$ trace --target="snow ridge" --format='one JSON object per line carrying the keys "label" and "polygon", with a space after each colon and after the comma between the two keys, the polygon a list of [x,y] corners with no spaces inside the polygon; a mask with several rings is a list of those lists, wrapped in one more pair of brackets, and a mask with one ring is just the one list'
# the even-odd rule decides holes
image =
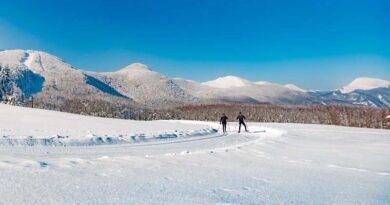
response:
{"label": "snow ridge", "polygon": [[[9,68],[15,75],[5,81],[13,81],[0,86],[0,95],[3,100],[14,96],[26,96],[35,95],[44,99],[72,99],[82,96],[99,100],[110,100],[119,98],[154,108],[182,106],[190,104],[247,103],[253,104],[262,103],[268,103],[282,105],[342,104],[347,105],[362,105],[388,108],[390,103],[388,95],[390,88],[390,81],[371,78],[358,78],[346,86],[335,91],[313,91],[309,92],[293,84],[282,85],[265,81],[254,82],[234,76],[225,76],[207,82],[199,83],[188,80],[167,77],[155,71],[141,63],[133,63],[118,71],[101,73],[84,71],[76,69],[56,56],[40,51],[26,50],[9,50],[0,52],[0,66]],[[1,75],[0,80],[8,77]],[[13,94],[19,91],[23,93],[15,95]],[[17,100],[22,97],[12,97]]]}
{"label": "snow ridge", "polygon": [[160,141],[158,142],[166,141],[170,139],[176,139],[207,136],[217,133],[217,130],[212,128],[206,128],[201,130],[179,131],[153,133],[126,134],[120,135],[107,135],[89,134],[85,136],[74,138],[70,137],[66,135],[58,135],[46,137],[38,137],[38,138],[31,136],[24,138],[13,138],[6,136],[2,136],[0,139],[0,146],[84,146],[103,145],[124,144],[145,142],[149,142]]}
{"label": "snow ridge", "polygon": [[345,94],[346,93],[350,93],[356,90],[369,90],[377,88],[383,88],[390,87],[390,81],[379,79],[373,78],[361,77],[352,81],[351,83],[344,87],[340,89],[340,92]]}
{"label": "snow ridge", "polygon": [[288,84],[284,85],[285,87],[295,91],[302,92],[307,92],[307,91],[293,84]]}
{"label": "snow ridge", "polygon": [[220,77],[215,80],[202,83],[205,85],[211,86],[209,87],[221,88],[225,89],[226,88],[239,87],[243,87],[252,85],[253,84],[249,81],[235,76],[227,76],[223,77]]}

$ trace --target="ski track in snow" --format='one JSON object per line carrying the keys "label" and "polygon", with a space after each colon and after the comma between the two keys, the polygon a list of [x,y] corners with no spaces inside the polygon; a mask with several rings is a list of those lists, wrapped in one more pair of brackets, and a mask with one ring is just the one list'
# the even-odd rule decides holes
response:
{"label": "ski track in snow", "polygon": [[[29,184],[28,187],[43,186],[43,181],[62,191],[55,192],[42,188],[31,191],[36,194],[30,202],[30,195],[25,195],[18,199],[5,197],[4,202],[21,202],[25,203],[36,202],[47,204],[58,198],[60,204],[89,202],[93,201],[98,204],[125,204],[129,203],[166,204],[181,204],[185,202],[189,204],[267,204],[276,202],[298,204],[327,203],[346,204],[366,203],[387,204],[389,200],[387,188],[390,182],[390,173],[385,165],[376,169],[359,168],[359,166],[348,166],[348,162],[331,159],[322,160],[314,155],[306,154],[295,156],[301,147],[300,143],[290,142],[290,138],[294,138],[296,133],[307,132],[308,129],[292,129],[291,133],[277,126],[251,125],[250,130],[266,130],[266,132],[258,132],[238,134],[231,132],[226,135],[219,133],[185,138],[163,139],[145,142],[91,146],[71,146],[65,147],[41,146],[3,146],[0,159],[1,176],[7,176],[6,173],[13,172],[11,179],[14,183]],[[63,192],[74,195],[77,189],[85,195],[77,194],[75,198],[65,197]],[[36,197],[44,192],[50,192],[52,199]],[[73,190],[64,189],[69,183],[79,188]],[[26,191],[25,188],[12,187],[15,192]],[[376,130],[372,130],[371,135],[381,137]],[[25,181],[16,180],[13,176],[23,177]],[[103,181],[108,184],[107,188],[98,184]],[[110,194],[97,196],[97,192],[105,192]],[[310,128],[311,133],[323,133],[321,129],[317,132]],[[119,194],[114,194],[111,189],[119,190]],[[346,131],[347,134],[358,134],[353,131]],[[335,135],[341,131],[328,131]],[[37,179],[23,176],[35,175]],[[0,193],[7,193],[8,191],[0,189]],[[10,183],[5,177],[0,180]],[[324,180],[321,176],[327,176],[328,180]],[[371,132],[366,130],[363,135]]]}
{"label": "ski track in snow", "polygon": [[4,136],[0,139],[0,146],[86,146],[114,144],[124,144],[131,143],[148,142],[155,141],[172,139],[177,138],[185,138],[192,137],[207,136],[217,132],[212,128],[208,128],[208,129],[185,131],[166,132],[156,133],[150,133],[114,135],[101,135],[89,134],[80,138],[74,139],[68,136],[63,136],[59,135],[46,137],[45,136],[36,138],[32,136],[15,138]]}
{"label": "ski track in snow", "polygon": [[[214,146],[197,148],[192,147],[185,150],[180,149],[174,152],[169,152],[153,154],[137,154],[144,157],[173,156],[191,154],[204,154],[226,152],[233,150],[237,151],[246,146],[253,145],[265,140],[266,137],[275,137],[279,136],[284,132],[279,132],[271,129],[267,129],[271,133],[262,137],[257,134],[249,133],[244,134],[240,140],[234,139],[237,136],[230,134],[224,134],[216,132],[216,129],[211,128],[198,131],[191,131],[184,137],[178,138],[178,135],[172,134],[163,134],[154,135],[149,140],[145,140],[145,134],[135,135],[138,136],[143,136],[141,141],[129,141],[118,143],[114,143],[110,142],[106,143],[95,144],[95,138],[88,142],[76,140],[67,147],[64,142],[54,143],[41,143],[47,140],[41,138],[34,141],[39,143],[32,143],[30,139],[17,139],[12,143],[6,139],[6,143],[2,143],[1,149],[6,150],[22,150],[29,153],[29,156],[36,154],[42,156],[42,150],[48,150],[43,153],[47,155],[55,153],[67,155],[71,153],[81,151],[100,155],[106,152],[125,153],[129,151],[136,151],[142,149],[155,149],[159,147],[164,147],[180,144],[184,145],[183,148],[196,142],[201,143],[206,143],[210,140],[214,141]],[[15,164],[15,167],[38,168],[45,168],[49,166],[48,162],[26,160],[21,158],[9,157],[4,160],[0,161],[0,167],[11,167]],[[99,160],[122,159],[122,156],[112,158],[107,156],[93,158],[90,160]],[[81,164],[76,161],[85,161],[78,158],[71,158],[70,163],[75,164]],[[222,140],[224,143],[220,145],[217,143]],[[175,136],[173,137],[160,137],[162,136]],[[49,164],[54,166],[56,162]],[[68,158],[59,158],[63,160]],[[265,128],[258,128],[262,130]],[[227,137],[231,139],[226,140]]]}
{"label": "ski track in snow", "polygon": [[[235,126],[230,126],[231,130],[227,135],[215,131],[219,124],[208,122],[184,121],[165,121],[143,122],[96,118],[53,112],[26,109],[22,109],[24,119],[18,118],[17,110],[12,110],[16,118],[0,118],[0,134],[6,133],[9,140],[16,140],[13,144],[1,143],[0,151],[0,204],[390,204],[390,131],[321,125],[262,123],[248,123],[250,132],[237,134]],[[69,130],[68,138],[59,138],[60,144],[40,142],[51,138],[56,128],[65,134]],[[81,126],[74,125],[73,130],[63,127],[74,122]],[[12,107],[0,106],[5,114],[11,115],[4,110]],[[33,133],[30,138],[22,135],[29,132]],[[26,143],[32,139],[40,143]],[[133,134],[120,134],[133,130]],[[96,139],[102,137],[101,141]]]}

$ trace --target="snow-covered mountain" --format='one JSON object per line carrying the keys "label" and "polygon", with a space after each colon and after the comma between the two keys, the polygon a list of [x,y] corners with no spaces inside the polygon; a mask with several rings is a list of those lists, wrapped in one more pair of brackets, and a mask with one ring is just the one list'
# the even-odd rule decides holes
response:
{"label": "snow-covered mountain", "polygon": [[290,89],[293,90],[300,92],[307,92],[307,91],[293,84],[287,84],[283,86],[285,86],[285,87]]}
{"label": "snow-covered mountain", "polygon": [[316,98],[316,103],[321,104],[330,105],[334,104],[349,105],[355,105],[375,107],[390,108],[390,88],[376,88],[369,90],[357,90],[347,93],[343,93],[339,90],[333,91],[321,91],[311,92],[307,93]]}
{"label": "snow-covered mountain", "polygon": [[314,91],[306,92],[311,96],[315,97],[316,101],[315,103],[330,105],[331,104],[355,105],[375,107],[390,108],[390,82],[385,80],[372,78],[361,77],[354,80],[350,83],[342,88],[331,91]]}
{"label": "snow-covered mountain", "polygon": [[272,82],[264,81],[251,82],[241,78],[233,76],[226,76],[228,77],[219,78],[215,80],[206,82],[201,84],[210,86],[210,88],[202,89],[209,92],[208,96],[212,96],[227,101],[261,103],[300,105],[320,104],[327,105],[354,105],[389,108],[390,106],[390,81],[379,79],[361,77],[354,80],[348,85],[333,91],[307,91],[293,84],[280,85]]}
{"label": "snow-covered mountain", "polygon": [[224,76],[226,77],[221,77],[214,80],[202,83],[202,84],[207,85],[211,87],[218,88],[226,88],[241,87],[250,86],[253,84],[249,81],[235,76]]}
{"label": "snow-covered mountain", "polygon": [[258,81],[256,82],[255,83],[255,84],[260,85],[273,84],[267,81]]}
{"label": "snow-covered mountain", "polygon": [[300,104],[310,104],[309,96],[304,93],[298,92],[277,84],[271,83],[258,84],[254,83],[248,83],[244,86],[240,87],[232,87],[228,89],[219,90],[214,94],[220,98],[225,99],[233,101],[247,101],[260,103],[283,104],[295,105]]}
{"label": "snow-covered mountain", "polygon": [[[202,99],[207,99],[216,101],[229,102],[260,103],[285,104],[293,105],[302,104],[308,104],[311,102],[307,99],[311,97],[304,93],[293,90],[284,86],[272,83],[256,83],[234,76],[227,76],[203,83],[199,83],[192,81],[188,81],[181,79],[176,80],[186,91],[192,95]],[[306,102],[301,101],[305,99]]]}
{"label": "snow-covered mountain", "polygon": [[118,71],[114,72],[100,73],[88,72],[90,75],[95,77],[115,89],[123,95],[133,99],[138,102],[149,105],[161,106],[168,103],[194,103],[200,101],[198,99],[188,93],[175,83],[175,81],[164,76],[154,71],[144,64],[138,63],[133,63]]}
{"label": "snow-covered mountain", "polygon": [[120,93],[105,84],[94,78],[85,74],[82,70],[79,70],[57,57],[47,53],[39,51],[23,50],[9,50],[0,52],[0,65],[4,71],[11,73],[10,77],[2,76],[1,79],[4,80],[8,79],[14,83],[15,90],[20,90],[25,97],[28,97],[36,94],[42,96],[48,100],[57,100],[60,98],[89,97],[94,96],[100,98],[110,97],[112,96],[123,97]]}
{"label": "snow-covered mountain", "polygon": [[110,100],[113,98],[135,102],[153,107],[158,107],[202,103],[225,103],[229,102],[242,103],[266,103],[284,105],[338,104],[349,105],[362,105],[378,107],[390,107],[390,82],[386,80],[367,78],[358,78],[343,88],[333,91],[306,91],[293,84],[282,85],[265,81],[254,82],[234,76],[221,77],[211,81],[200,83],[190,80],[175,78],[169,78],[140,63],[133,63],[118,71],[101,73],[84,71],[74,67],[55,56],[41,51],[21,50],[0,51],[0,99],[19,98],[25,98],[35,95],[47,101],[55,102],[62,99],[75,98],[102,99]]}
{"label": "snow-covered mountain", "polygon": [[390,86],[390,81],[386,80],[371,78],[361,77],[352,81],[351,83],[344,87],[340,89],[340,92],[345,94],[346,93],[350,93],[357,90],[370,90],[378,88],[389,88]]}

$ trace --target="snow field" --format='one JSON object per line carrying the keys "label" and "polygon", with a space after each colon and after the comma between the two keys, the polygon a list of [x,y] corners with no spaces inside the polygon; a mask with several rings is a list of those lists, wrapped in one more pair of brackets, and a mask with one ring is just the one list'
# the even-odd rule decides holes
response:
{"label": "snow field", "polygon": [[[46,146],[42,144],[10,146],[0,146],[0,204],[390,204],[390,130],[352,128],[322,125],[261,123],[248,123],[250,132],[237,134],[235,126],[231,122],[231,131],[226,135],[213,130],[219,127],[217,123],[189,121],[164,121],[142,122],[123,120],[96,118],[63,113],[6,106],[0,105],[0,114],[6,114],[7,118],[0,117],[1,135],[5,131],[10,138],[25,140],[23,134],[28,133],[35,139],[47,139],[51,134],[66,135],[75,142],[77,146]],[[142,134],[155,132],[157,134],[148,134],[145,140],[134,141],[130,140],[123,143],[83,144],[99,136],[114,136],[131,132]],[[170,137],[170,134],[183,132],[183,136]],[[158,133],[164,137],[159,138]]]}

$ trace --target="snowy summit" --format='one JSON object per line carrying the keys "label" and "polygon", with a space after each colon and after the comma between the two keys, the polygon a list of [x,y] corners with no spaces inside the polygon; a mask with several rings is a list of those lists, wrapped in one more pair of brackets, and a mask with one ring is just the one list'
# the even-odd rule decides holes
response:
{"label": "snowy summit", "polygon": [[119,72],[127,72],[144,71],[151,71],[153,70],[146,65],[141,63],[133,63],[129,65],[118,71]]}
{"label": "snowy summit", "polygon": [[258,81],[254,83],[257,85],[264,85],[273,84],[267,81]]}
{"label": "snowy summit", "polygon": [[293,84],[288,84],[284,85],[285,87],[295,91],[302,92],[307,92],[307,91]]}
{"label": "snowy summit", "polygon": [[[274,82],[262,81],[253,82],[234,76],[226,76],[202,83],[184,79],[171,78],[152,70],[149,66],[139,63],[133,63],[117,71],[111,72],[91,72],[76,68],[57,57],[46,52],[29,50],[7,50],[0,52],[0,66],[10,70],[9,75],[0,73],[0,81],[5,83],[0,88],[0,99],[17,100],[33,96],[37,99],[41,98],[45,101],[51,101],[48,99],[73,99],[88,96],[87,98],[99,100],[113,97],[142,104],[154,108],[175,106],[185,104],[219,103],[224,102],[255,103],[268,103],[282,105],[342,104],[347,105],[362,105],[386,108],[390,107],[390,82],[386,80],[367,78],[359,78],[336,92],[332,91],[319,91],[307,92],[303,89],[293,84],[282,85]],[[364,91],[357,94],[354,90]],[[379,87],[384,89],[374,89]]]}
{"label": "snowy summit", "polygon": [[340,89],[340,92],[343,93],[348,93],[352,92],[356,90],[369,90],[377,88],[386,87],[390,87],[390,81],[386,80],[379,79],[373,78],[361,77],[352,81],[351,83],[344,87]]}
{"label": "snowy summit", "polygon": [[237,87],[241,87],[250,86],[252,83],[250,81],[234,76],[224,76],[226,77],[221,77],[211,81],[206,82],[202,83],[211,87],[220,88],[226,88]]}

